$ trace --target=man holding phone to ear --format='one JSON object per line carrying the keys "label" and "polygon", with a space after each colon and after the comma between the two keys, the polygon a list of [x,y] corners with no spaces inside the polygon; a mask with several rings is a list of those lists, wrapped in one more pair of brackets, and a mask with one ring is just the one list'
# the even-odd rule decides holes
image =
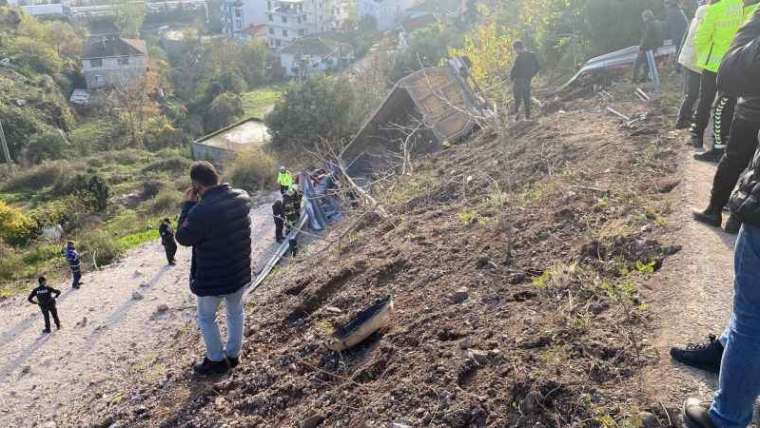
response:
{"label": "man holding phone to ear", "polygon": [[[208,353],[202,362],[194,367],[195,373],[202,376],[223,374],[238,365],[242,343],[244,324],[243,294],[252,281],[251,260],[251,221],[250,216],[251,204],[249,196],[245,191],[231,188],[230,184],[220,184],[220,176],[209,162],[194,162],[190,171],[192,186],[186,193],[175,237],[180,245],[192,247],[190,286],[198,301],[198,323]],[[216,318],[218,308],[222,301],[225,301],[228,336],[227,345],[223,346]]]}

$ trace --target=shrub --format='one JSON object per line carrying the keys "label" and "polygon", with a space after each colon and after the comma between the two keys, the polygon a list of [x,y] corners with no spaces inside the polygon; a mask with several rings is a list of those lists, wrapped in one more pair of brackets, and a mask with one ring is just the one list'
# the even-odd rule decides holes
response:
{"label": "shrub", "polygon": [[253,148],[239,154],[231,164],[226,175],[230,182],[235,186],[251,191],[257,191],[274,185],[277,168],[276,162],[274,158],[263,150],[259,148]]}
{"label": "shrub", "polygon": [[169,173],[173,175],[184,173],[188,171],[192,163],[188,158],[176,155],[169,158],[157,160],[144,167],[142,170],[143,173],[163,173],[161,172]]}
{"label": "shrub", "polygon": [[2,186],[2,190],[13,192],[39,190],[57,183],[72,166],[65,162],[50,162],[28,169],[19,172],[11,176],[7,183]]}
{"label": "shrub", "polygon": [[31,217],[27,215],[20,209],[11,206],[0,200],[0,239],[13,245],[20,245],[32,238],[38,229],[37,222]]}
{"label": "shrub", "polygon": [[211,104],[205,116],[204,123],[206,132],[210,133],[223,128],[233,123],[241,117],[244,113],[243,105],[240,96],[228,92],[217,96]]}
{"label": "shrub", "polygon": [[146,125],[144,139],[144,146],[150,150],[159,150],[168,147],[179,146],[182,142],[182,132],[178,130],[164,117],[159,117],[150,120]]}
{"label": "shrub", "polygon": [[78,174],[67,178],[59,180],[51,190],[54,195],[60,196],[75,195],[87,206],[99,212],[106,209],[111,192],[110,188],[104,179],[96,174]]}
{"label": "shrub", "polygon": [[163,190],[154,198],[148,209],[152,214],[171,213],[177,210],[182,201],[182,197],[180,193],[172,190]]}
{"label": "shrub", "polygon": [[142,193],[141,195],[143,200],[147,200],[152,199],[158,195],[165,184],[158,180],[147,180],[142,183]]}
{"label": "shrub", "polygon": [[61,159],[67,146],[66,139],[58,132],[52,131],[33,136],[24,151],[26,159],[31,163],[38,164],[46,160],[54,160]]}
{"label": "shrub", "polygon": [[87,253],[86,261],[92,260],[93,256],[99,266],[112,263],[121,255],[123,250],[109,233],[101,230],[86,234],[80,237],[79,242],[82,253]]}

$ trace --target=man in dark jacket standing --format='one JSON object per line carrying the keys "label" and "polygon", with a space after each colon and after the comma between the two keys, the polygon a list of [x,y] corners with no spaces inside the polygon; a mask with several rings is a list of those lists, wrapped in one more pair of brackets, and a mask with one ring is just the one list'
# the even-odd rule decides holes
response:
{"label": "man in dark jacket standing", "polygon": [[283,232],[285,220],[285,215],[284,206],[282,200],[278,200],[272,205],[273,217],[275,225],[275,237],[278,244],[283,242],[284,240]]}
{"label": "man in dark jacket standing", "polygon": [[[760,310],[760,152],[756,152],[748,173],[742,177],[737,190],[732,196],[729,204],[732,211],[743,223],[735,246],[735,288],[733,312],[728,326],[719,341],[697,348],[690,357],[710,357],[719,364],[719,388],[709,409],[701,404],[699,399],[688,399],[684,404],[684,420],[689,427],[709,428],[718,427],[747,427],[752,421],[754,404],[760,393]],[[760,21],[760,12],[756,12],[750,23],[740,30],[727,57],[721,66],[720,75],[726,73],[734,77],[727,80],[728,91],[753,103],[760,95],[757,78],[760,74],[760,33],[758,25]]]}
{"label": "man in dark jacket standing", "polygon": [[532,99],[532,79],[540,72],[540,67],[536,55],[526,49],[522,41],[514,41],[513,48],[517,56],[510,73],[510,78],[513,83],[513,91],[514,101],[513,114],[518,118],[521,103],[525,106],[525,118],[530,120]]}
{"label": "man in dark jacket standing", "polygon": [[38,287],[32,290],[28,298],[29,303],[38,304],[43,315],[45,324],[45,328],[42,333],[47,334],[51,332],[50,319],[51,314],[57,329],[61,330],[61,324],[57,314],[56,303],[56,299],[60,296],[61,292],[58,290],[48,286],[47,285],[45,276],[38,279]]}
{"label": "man in dark jacket standing", "polygon": [[79,289],[81,285],[81,261],[79,253],[77,251],[73,242],[69,241],[66,246],[64,250],[64,255],[66,259],[72,273],[72,288]]}
{"label": "man in dark jacket standing", "polygon": [[[191,168],[190,173],[192,187],[186,191],[185,198],[178,224],[176,239],[179,244],[192,248],[190,287],[198,301],[198,322],[207,350],[206,358],[193,368],[198,375],[222,374],[238,365],[244,329],[243,294],[252,281],[251,258],[251,221],[250,217],[251,203],[248,195],[245,191],[233,189],[227,184],[219,184],[220,178],[214,167],[209,162],[195,162]],[[228,336],[227,345],[223,347],[216,319],[217,311],[221,301],[225,301]]]}
{"label": "man in dark jacket standing", "polygon": [[177,248],[174,233],[172,229],[170,220],[166,217],[161,223],[159,227],[159,232],[161,239],[162,244],[165,250],[168,265],[176,265],[175,259]]}
{"label": "man in dark jacket standing", "polygon": [[656,65],[656,51],[663,46],[664,40],[662,25],[656,18],[654,14],[651,10],[645,10],[642,14],[642,20],[641,39],[639,47],[639,52],[634,64],[633,75],[634,83],[640,80],[639,76],[641,67],[646,64],[649,73],[656,87],[659,89],[660,82],[659,75]]}
{"label": "man in dark jacket standing", "polygon": [[[758,132],[760,132],[760,96],[754,96],[747,94],[742,95],[743,88],[732,87],[738,83],[736,78],[725,78],[721,73],[719,81],[719,91],[733,97],[738,97],[726,147],[715,174],[710,202],[707,208],[703,211],[694,211],[694,218],[698,221],[714,227],[720,227],[722,223],[722,213],[740,176],[751,160],[758,146]],[[757,14],[738,33],[729,52],[729,55],[748,44],[760,36],[760,19]],[[739,225],[735,217],[731,216],[726,225],[726,231],[730,233],[737,233]],[[758,75],[746,75],[758,77]]]}
{"label": "man in dark jacket standing", "polygon": [[689,25],[689,22],[685,14],[676,0],[665,0],[665,22],[667,34],[673,45],[677,53],[676,58],[680,50],[684,37]]}

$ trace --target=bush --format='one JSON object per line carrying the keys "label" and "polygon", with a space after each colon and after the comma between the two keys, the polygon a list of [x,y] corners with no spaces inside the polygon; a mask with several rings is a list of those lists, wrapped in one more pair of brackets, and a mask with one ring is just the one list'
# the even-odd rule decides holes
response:
{"label": "bush", "polygon": [[177,211],[182,201],[182,196],[179,192],[170,190],[162,190],[153,200],[147,209],[153,214],[171,213]]}
{"label": "bush", "polygon": [[2,187],[3,190],[11,192],[30,191],[38,190],[56,184],[72,166],[68,163],[64,162],[50,162],[42,165],[21,171],[11,176],[9,180]]}
{"label": "bush", "polygon": [[182,174],[188,171],[192,163],[188,158],[176,155],[169,158],[157,160],[144,167],[142,170],[143,173],[168,173],[174,175]]}
{"label": "bush", "polygon": [[165,184],[158,180],[147,180],[142,183],[142,191],[141,196],[143,200],[147,200],[152,199],[158,195],[161,190]]}
{"label": "bush", "polygon": [[51,191],[53,195],[62,196],[75,195],[87,206],[96,211],[100,212],[106,209],[111,194],[110,188],[104,179],[96,174],[78,174],[67,178],[59,180],[55,185]]}
{"label": "bush", "polygon": [[109,264],[116,260],[122,253],[122,249],[111,235],[104,231],[96,231],[84,235],[80,237],[79,243],[81,252],[88,254],[86,261],[90,261],[94,257],[96,262],[99,266]]}
{"label": "bush", "polygon": [[275,159],[269,154],[258,148],[253,148],[239,154],[231,164],[226,175],[229,180],[234,186],[242,188],[249,191],[255,191],[273,187],[275,184],[275,180],[277,172],[277,165]]}
{"label": "bush", "polygon": [[183,136],[182,137],[182,132],[173,127],[171,123],[164,117],[150,119],[146,126],[144,138],[144,144],[147,149],[154,151],[169,147],[175,147],[181,145]]}
{"label": "bush", "polygon": [[8,205],[4,202],[0,200],[0,240],[7,242],[13,245],[22,245],[34,236],[38,229],[37,222],[27,215],[21,210]]}
{"label": "bush", "polygon": [[58,132],[52,131],[33,136],[24,151],[26,160],[34,164],[38,164],[46,160],[57,160],[63,158],[65,148],[67,147],[67,143],[64,137]]}

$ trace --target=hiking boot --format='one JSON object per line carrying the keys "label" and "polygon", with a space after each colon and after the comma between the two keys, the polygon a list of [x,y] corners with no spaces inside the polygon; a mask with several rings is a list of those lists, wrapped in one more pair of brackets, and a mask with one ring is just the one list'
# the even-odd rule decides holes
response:
{"label": "hiking boot", "polygon": [[239,357],[227,357],[227,359],[230,369],[232,369],[236,368],[239,364]]}
{"label": "hiking boot", "polygon": [[203,362],[194,366],[193,370],[196,375],[203,376],[221,375],[227,373],[230,367],[229,368],[228,361],[224,360],[217,362],[212,361],[207,358],[204,358]]}
{"label": "hiking boot", "polygon": [[694,154],[694,159],[700,161],[715,163],[719,163],[724,154],[724,150],[710,150],[700,153]]}
{"label": "hiking boot", "polygon": [[709,406],[698,399],[694,398],[688,398],[683,405],[683,415],[684,423],[687,428],[716,428],[716,425],[712,421],[709,415]]}
{"label": "hiking boot", "polygon": [[671,357],[675,360],[686,365],[713,373],[718,374],[720,371],[721,362],[724,349],[723,345],[718,341],[714,335],[709,335],[709,343],[697,344],[689,344],[684,348],[673,347],[670,351]]}
{"label": "hiking boot", "polygon": [[712,227],[721,227],[722,221],[722,213],[711,208],[707,208],[706,210],[702,211],[694,211],[693,216],[694,220]]}
{"label": "hiking boot", "polygon": [[725,225],[724,230],[726,233],[735,235],[739,233],[742,224],[740,220],[733,214],[729,216],[729,217]]}

